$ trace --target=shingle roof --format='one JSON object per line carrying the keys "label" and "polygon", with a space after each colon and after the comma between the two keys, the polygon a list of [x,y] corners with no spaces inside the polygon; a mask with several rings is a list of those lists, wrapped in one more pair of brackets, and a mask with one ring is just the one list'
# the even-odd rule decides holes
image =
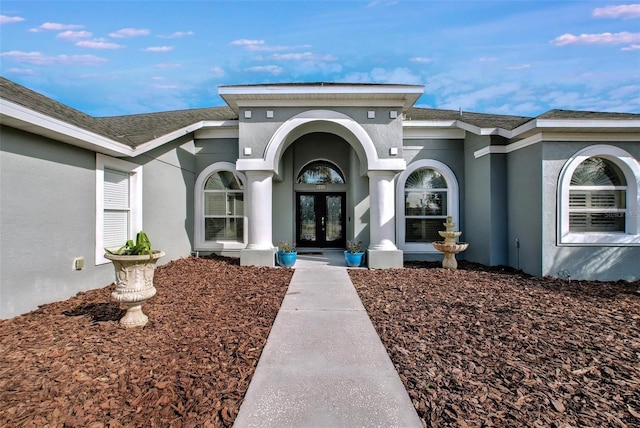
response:
{"label": "shingle roof", "polygon": [[415,107],[408,110],[406,114],[407,119],[412,120],[459,120],[469,124],[477,126],[481,128],[492,128],[499,127],[508,130],[512,130],[521,125],[533,119],[532,117],[502,115],[468,112],[464,111],[446,110]]}
{"label": "shingle roof", "polygon": [[118,140],[116,131],[108,127],[108,124],[98,122],[95,118],[38,93],[0,76],[0,96],[5,99],[12,102],[48,116],[113,139]]}
{"label": "shingle roof", "polygon": [[119,130],[118,140],[123,142],[125,141],[133,147],[161,136],[193,124],[203,121],[215,121],[238,120],[237,115],[228,107],[213,107],[209,108],[204,108],[153,113],[96,118],[96,120],[111,128]]}
{"label": "shingle roof", "polygon": [[140,144],[198,122],[208,120],[233,120],[238,118],[229,107],[217,107],[120,116],[96,118],[65,105],[0,76],[0,97],[35,111],[71,124],[130,146],[135,147]]}
{"label": "shingle roof", "polygon": [[[188,126],[203,121],[225,121],[238,120],[237,114],[229,107],[215,107],[96,118],[58,102],[0,76],[0,96],[4,99],[41,113],[133,147]],[[535,119],[556,119],[611,120],[640,119],[640,114],[578,111],[566,110],[552,110],[534,118],[529,117],[466,112],[416,107],[411,107],[406,113],[407,120],[458,120],[482,128],[493,128],[497,127],[507,130],[512,130],[525,123]],[[281,84],[290,86],[303,85],[327,85],[338,86],[347,84],[337,83],[315,82],[317,83],[293,83]],[[355,84],[363,86],[375,86],[375,84]],[[266,86],[264,85],[240,85],[244,86]]]}
{"label": "shingle roof", "polygon": [[556,119],[560,120],[565,119],[600,120],[640,120],[640,114],[630,113],[602,112],[582,111],[554,109],[542,114],[537,117],[539,119]]}

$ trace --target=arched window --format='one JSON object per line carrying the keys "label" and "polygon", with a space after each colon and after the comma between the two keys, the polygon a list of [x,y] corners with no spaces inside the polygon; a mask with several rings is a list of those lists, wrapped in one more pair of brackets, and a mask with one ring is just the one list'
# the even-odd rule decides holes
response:
{"label": "arched window", "polygon": [[297,178],[297,184],[345,184],[345,178],[337,167],[331,163],[326,161],[317,161],[307,164],[301,171]]}
{"label": "arched window", "polygon": [[244,247],[246,233],[244,213],[244,176],[237,172],[233,164],[222,162],[211,165],[205,169],[199,176],[196,182],[195,206],[195,218],[196,250],[212,250],[239,249]]}
{"label": "arched window", "polygon": [[627,190],[625,177],[619,167],[609,160],[601,157],[589,157],[577,166],[571,178],[569,193],[569,232],[625,232],[626,202],[626,196]]}
{"label": "arched window", "polygon": [[398,245],[406,251],[425,252],[436,251],[432,246],[431,242],[442,240],[437,231],[445,230],[443,224],[448,216],[453,216],[454,222],[458,223],[458,184],[454,174],[446,165],[434,160],[420,160],[409,165],[407,169],[398,178],[397,202],[398,206],[397,225]]}
{"label": "arched window", "polygon": [[565,165],[560,174],[558,190],[558,243],[580,245],[626,244],[633,245],[640,245],[640,232],[637,212],[640,208],[639,190],[640,184],[640,166],[635,158],[625,151],[615,146],[597,145],[588,147],[575,154]]}

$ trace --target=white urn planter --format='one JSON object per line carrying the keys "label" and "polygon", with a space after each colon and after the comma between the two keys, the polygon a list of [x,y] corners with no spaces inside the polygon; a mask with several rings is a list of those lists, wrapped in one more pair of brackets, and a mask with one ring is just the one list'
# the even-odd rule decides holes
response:
{"label": "white urn planter", "polygon": [[153,285],[153,280],[154,272],[157,260],[166,254],[161,251],[153,251],[152,254],[136,255],[129,255],[105,254],[105,258],[111,260],[115,268],[116,284],[116,288],[112,295],[113,299],[123,304],[127,307],[127,311],[124,317],[119,322],[126,328],[144,326],[148,322],[148,318],[142,311],[142,304],[157,293]]}

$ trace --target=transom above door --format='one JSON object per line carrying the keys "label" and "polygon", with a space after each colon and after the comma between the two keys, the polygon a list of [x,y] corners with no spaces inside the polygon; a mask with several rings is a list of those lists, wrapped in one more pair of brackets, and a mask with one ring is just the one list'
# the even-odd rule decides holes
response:
{"label": "transom above door", "polygon": [[345,210],[346,194],[342,192],[296,192],[296,243],[298,247],[331,248],[344,248],[346,244],[345,235]]}

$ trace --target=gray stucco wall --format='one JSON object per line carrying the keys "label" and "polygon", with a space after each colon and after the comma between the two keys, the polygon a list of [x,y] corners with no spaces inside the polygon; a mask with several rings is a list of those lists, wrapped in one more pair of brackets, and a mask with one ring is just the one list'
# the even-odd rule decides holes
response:
{"label": "gray stucco wall", "polygon": [[[0,315],[6,319],[36,309],[38,305],[68,298],[80,291],[105,286],[113,282],[114,274],[112,264],[95,266],[95,153],[3,126],[0,130],[0,235]],[[73,260],[79,257],[84,257],[86,267],[82,270],[73,270]]]}
{"label": "gray stucco wall", "polygon": [[195,174],[196,178],[204,169],[217,162],[227,162],[235,164],[239,156],[238,143],[238,138],[224,138],[216,139],[208,138],[206,139],[197,139],[195,142],[196,161]]}
{"label": "gray stucco wall", "polygon": [[[509,265],[532,275],[541,275],[542,269],[542,167],[542,156],[541,145],[533,145],[508,154],[507,159],[508,194],[508,231]],[[519,248],[517,247],[516,240],[518,240]]]}
{"label": "gray stucco wall", "polygon": [[508,263],[508,257],[506,211],[507,192],[506,177],[506,162],[504,154],[492,154],[483,156],[475,159],[474,152],[489,145],[493,137],[475,135],[467,132],[464,147],[465,171],[465,207],[463,236],[465,241],[470,243],[469,247],[465,252],[465,259],[487,265],[504,265]]}
{"label": "gray stucco wall", "polygon": [[[95,265],[95,196],[96,153],[7,127],[1,127],[0,132],[0,254],[0,315],[5,319],[36,309],[39,305],[68,298],[79,292],[106,286],[115,281],[112,264]],[[143,228],[150,235],[154,247],[165,251],[167,255],[159,264],[190,255],[193,224],[193,192],[195,161],[193,143],[186,137],[180,141],[166,145],[142,156],[127,161],[143,165]],[[85,266],[82,270],[74,270],[73,263],[75,258],[84,258]]]}
{"label": "gray stucco wall", "polygon": [[129,161],[143,165],[143,227],[149,236],[154,247],[163,250],[167,255],[157,263],[160,265],[179,258],[189,256],[193,247],[194,215],[194,188],[196,176],[196,162],[194,152],[194,143],[188,135],[172,143],[167,144]]}
{"label": "gray stucco wall", "polygon": [[[573,246],[557,244],[557,186],[560,173],[567,160],[578,151],[591,145],[602,144],[617,146],[628,152],[640,161],[640,144],[631,142],[621,142],[617,143],[607,142],[545,142],[541,144],[543,172],[542,180],[543,190],[542,200],[543,206],[542,275],[550,275],[557,276],[560,271],[567,271],[574,279],[620,280],[640,280],[640,246]],[[628,207],[633,211],[638,212],[640,207]]]}
{"label": "gray stucco wall", "polygon": [[[396,147],[401,151],[402,141],[402,126],[400,108],[388,107],[320,107],[295,108],[289,107],[271,108],[258,107],[254,108],[243,108],[240,113],[239,137],[243,147],[250,147],[252,151],[251,155],[245,158],[263,158],[267,146],[272,136],[283,123],[300,113],[312,110],[330,110],[345,114],[361,125],[373,141],[379,158],[389,158],[389,147]],[[370,110],[375,111],[375,118],[369,120],[366,115]],[[389,114],[391,110],[398,112],[398,118],[390,119]],[[251,118],[247,119],[243,116],[245,110],[251,110]],[[267,118],[267,110],[273,111],[274,118]]]}

